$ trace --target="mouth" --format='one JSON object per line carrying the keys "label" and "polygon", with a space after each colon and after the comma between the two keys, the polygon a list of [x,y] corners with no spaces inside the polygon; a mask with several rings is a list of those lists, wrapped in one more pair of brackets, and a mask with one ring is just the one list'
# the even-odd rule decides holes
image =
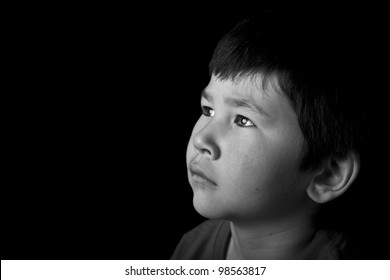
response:
{"label": "mouth", "polygon": [[200,169],[196,167],[191,165],[190,168],[189,168],[192,180],[196,182],[197,183],[206,184],[216,186],[217,184],[201,170]]}

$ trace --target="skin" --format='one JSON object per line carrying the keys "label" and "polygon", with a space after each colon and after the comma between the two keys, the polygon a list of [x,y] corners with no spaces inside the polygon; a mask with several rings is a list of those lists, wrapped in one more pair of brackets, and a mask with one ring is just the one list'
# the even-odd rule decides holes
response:
{"label": "skin", "polygon": [[[305,190],[315,177],[315,173],[305,172],[299,169],[304,139],[295,113],[289,102],[278,89],[276,77],[271,77],[262,89],[262,79],[260,75],[254,78],[245,77],[235,82],[231,80],[221,80],[213,75],[201,98],[202,114],[194,127],[187,149],[187,164],[189,181],[193,191],[193,204],[198,213],[210,219],[222,219],[231,221],[232,237],[227,258],[299,258],[293,252],[302,252],[302,248],[312,236],[313,232],[309,216],[316,206],[307,195]],[[253,105],[243,107],[243,100]]]}

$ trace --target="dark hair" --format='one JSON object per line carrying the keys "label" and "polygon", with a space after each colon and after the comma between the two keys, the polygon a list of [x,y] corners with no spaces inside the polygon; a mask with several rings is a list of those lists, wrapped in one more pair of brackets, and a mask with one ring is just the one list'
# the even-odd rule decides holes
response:
{"label": "dark hair", "polygon": [[209,72],[221,79],[237,79],[260,74],[264,77],[263,82],[272,74],[276,74],[279,86],[282,91],[289,99],[297,115],[300,126],[306,141],[304,153],[300,169],[317,168],[325,157],[332,156],[341,158],[354,151],[359,156],[363,138],[364,116],[360,102],[364,69],[361,51],[364,41],[361,30],[354,21],[344,16],[339,21],[332,15],[310,14],[266,11],[259,15],[250,17],[238,24],[219,41],[209,65]]}

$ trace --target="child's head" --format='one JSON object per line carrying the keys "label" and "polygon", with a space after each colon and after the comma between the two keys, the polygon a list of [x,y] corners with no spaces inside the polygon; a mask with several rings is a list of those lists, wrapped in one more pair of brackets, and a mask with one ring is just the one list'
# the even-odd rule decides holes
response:
{"label": "child's head", "polygon": [[[194,128],[187,150],[187,162],[190,182],[194,192],[194,205],[199,213],[210,218],[230,219],[239,222],[285,220],[296,222],[316,209],[318,204],[330,201],[344,193],[357,176],[360,164],[359,159],[363,119],[356,102],[359,96],[359,73],[355,66],[359,59],[350,48],[354,42],[345,34],[337,36],[332,26],[317,19],[285,17],[275,18],[272,13],[244,20],[222,38],[215,50],[209,66],[211,81],[202,94],[201,105],[203,113]],[[343,33],[342,27],[337,26],[339,32]],[[207,176],[211,181],[202,179]]]}

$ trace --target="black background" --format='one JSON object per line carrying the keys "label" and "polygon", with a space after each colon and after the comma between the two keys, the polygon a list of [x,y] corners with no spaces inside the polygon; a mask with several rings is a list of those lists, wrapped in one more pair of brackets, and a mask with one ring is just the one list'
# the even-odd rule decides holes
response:
{"label": "black background", "polygon": [[[218,40],[242,18],[252,12],[251,8],[216,10],[198,6],[108,7],[96,6],[52,7],[31,7],[38,13],[29,13],[29,7],[13,10],[27,16],[27,20],[19,21],[23,16],[19,15],[9,22],[16,32],[11,32],[14,63],[8,72],[17,75],[10,90],[6,123],[10,124],[9,143],[6,149],[12,157],[7,159],[5,173],[10,180],[3,185],[2,205],[2,259],[168,259],[183,234],[203,220],[192,207],[192,192],[187,180],[185,160],[186,147],[192,128],[200,114],[199,93],[208,83],[208,63]],[[373,182],[383,185],[381,191],[368,189],[360,210],[356,214],[361,220],[362,237],[367,234],[367,242],[379,257],[386,256],[379,247],[384,245],[389,189],[387,181],[388,158],[384,155],[388,151],[385,94],[386,76],[382,70],[381,54],[375,53],[376,69],[365,69],[370,72],[379,70],[373,83],[374,91],[366,94],[375,113],[373,125],[377,144],[372,151],[378,154],[377,171]],[[383,26],[381,22],[371,22],[378,52],[383,50]],[[379,231],[379,241],[375,239]]]}

